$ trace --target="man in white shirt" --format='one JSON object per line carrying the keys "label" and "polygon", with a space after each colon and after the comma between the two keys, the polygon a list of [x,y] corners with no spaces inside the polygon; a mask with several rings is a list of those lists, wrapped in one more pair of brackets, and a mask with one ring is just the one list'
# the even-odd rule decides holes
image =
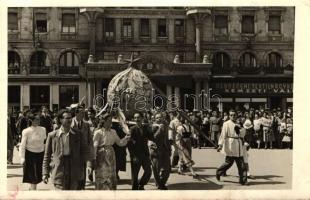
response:
{"label": "man in white shirt", "polygon": [[177,128],[180,124],[180,121],[179,121],[177,112],[171,112],[170,114],[171,120],[169,124],[168,136],[169,142],[170,140],[170,145],[172,145],[172,161],[171,165],[172,167],[176,167],[178,163],[179,159],[178,149],[177,148],[175,142],[176,138]]}
{"label": "man in white shirt", "polygon": [[220,180],[220,176],[224,175],[225,173],[233,164],[236,160],[236,162],[238,168],[239,178],[239,182],[243,185],[247,183],[247,179],[244,161],[243,156],[244,156],[243,147],[243,138],[245,134],[245,133],[240,131],[240,126],[236,124],[236,113],[234,110],[230,110],[229,115],[230,120],[224,122],[221,134],[219,139],[218,146],[218,151],[220,151],[226,156],[225,161],[217,170],[216,173],[216,177],[218,181]]}

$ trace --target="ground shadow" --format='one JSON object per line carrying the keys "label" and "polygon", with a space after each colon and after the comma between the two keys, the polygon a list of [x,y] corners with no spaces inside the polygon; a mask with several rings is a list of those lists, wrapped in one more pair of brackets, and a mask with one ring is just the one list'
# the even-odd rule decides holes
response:
{"label": "ground shadow", "polygon": [[14,169],[21,168],[24,166],[20,165],[7,165],[7,169]]}
{"label": "ground shadow", "polygon": [[7,178],[12,178],[19,177],[23,177],[23,175],[17,174],[7,174]]}
{"label": "ground shadow", "polygon": [[255,181],[249,181],[248,184],[249,186],[254,185],[272,185],[283,184],[287,184],[285,182],[275,181],[268,181],[260,182],[253,180]]}
{"label": "ground shadow", "polygon": [[198,182],[182,183],[170,184],[168,185],[168,189],[171,190],[184,190],[185,187],[188,190],[217,190],[222,189],[223,186],[210,181],[205,181],[203,182],[202,181]]}
{"label": "ground shadow", "polygon": [[[271,181],[258,181],[254,179],[248,179],[248,186],[257,185],[273,185],[282,184],[286,184],[285,182],[275,181],[269,180]],[[221,181],[224,183],[227,183],[240,184],[239,181],[234,181],[226,180]]]}
{"label": "ground shadow", "polygon": [[262,175],[260,176],[254,176],[255,179],[264,179],[269,180],[273,178],[283,178],[283,176],[271,175]]}
{"label": "ground shadow", "polygon": [[192,168],[196,171],[204,171],[210,169],[218,169],[215,167],[194,167]]}

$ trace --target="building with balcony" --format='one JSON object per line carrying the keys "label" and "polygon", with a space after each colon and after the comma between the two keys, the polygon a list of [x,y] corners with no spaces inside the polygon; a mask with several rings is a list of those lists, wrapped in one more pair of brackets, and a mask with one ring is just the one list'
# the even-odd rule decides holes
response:
{"label": "building with balcony", "polygon": [[[257,107],[262,106],[268,108],[285,108],[292,105],[293,89],[294,43],[294,7],[153,7],[92,7],[80,8],[38,7],[34,8],[24,7],[9,7],[8,15],[8,105],[18,110],[29,108],[37,108],[42,105],[46,105],[52,110],[63,108],[77,101],[86,96],[88,106],[92,106],[95,95],[104,93],[112,77],[127,67],[121,60],[129,58],[131,54],[142,58],[138,65],[162,91],[169,95],[174,94],[181,97],[178,103],[190,110],[201,108],[202,102],[198,98],[191,101],[184,98],[185,94],[194,94],[199,97],[201,90],[221,98],[225,110],[234,105]],[[207,99],[211,106],[216,106],[217,98]],[[88,61],[89,55],[93,55],[93,61]]]}

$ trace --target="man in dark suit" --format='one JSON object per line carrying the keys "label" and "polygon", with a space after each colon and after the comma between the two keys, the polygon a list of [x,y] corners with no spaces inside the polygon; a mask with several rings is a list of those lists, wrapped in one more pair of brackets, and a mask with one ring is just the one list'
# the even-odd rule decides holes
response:
{"label": "man in dark suit", "polygon": [[[149,157],[148,140],[153,140],[151,132],[150,127],[147,126],[142,124],[142,116],[139,112],[134,114],[134,119],[137,124],[130,128],[131,138],[131,139],[128,143],[128,149],[130,153],[131,163],[132,186],[132,190],[144,190],[144,184],[145,186],[148,182],[151,176],[151,162]],[[143,175],[140,180],[139,182],[138,179],[138,175],[141,167],[142,167],[144,171]]]}
{"label": "man in dark suit", "polygon": [[42,112],[40,116],[40,126],[44,127],[46,130],[46,132],[47,134],[53,130],[53,125],[51,116],[48,114],[48,110],[44,105],[42,108]]}
{"label": "man in dark suit", "polygon": [[82,162],[83,160],[81,155],[84,155],[88,147],[82,142],[80,134],[76,132],[71,128],[72,118],[71,113],[67,110],[61,110],[58,114],[58,119],[61,123],[61,127],[54,131],[49,133],[46,141],[44,158],[43,163],[43,179],[44,183],[48,183],[48,180],[50,176],[50,171],[52,171],[52,179],[54,186],[56,190],[78,190],[80,182],[82,175],[81,170],[83,169]]}
{"label": "man in dark suit", "polygon": [[158,112],[155,116],[155,122],[152,127],[152,129],[154,136],[154,143],[151,143],[150,148],[150,152],[154,177],[155,180],[157,185],[158,189],[164,190],[168,189],[166,185],[166,183],[169,177],[171,169],[170,161],[171,151],[171,147],[169,143],[168,132],[168,127],[166,123],[165,125],[163,121],[162,114]]}
{"label": "man in dark suit", "polygon": [[85,187],[86,181],[86,164],[88,161],[88,167],[87,171],[89,175],[91,172],[91,164],[90,164],[94,158],[94,152],[92,134],[90,128],[89,123],[83,120],[85,114],[84,107],[80,106],[76,106],[78,107],[74,108],[75,116],[72,120],[71,128],[81,136],[81,141],[86,148],[84,154],[80,155],[82,156],[82,160],[81,160],[83,168],[81,169],[82,177],[81,175],[81,180],[78,189],[82,191]]}

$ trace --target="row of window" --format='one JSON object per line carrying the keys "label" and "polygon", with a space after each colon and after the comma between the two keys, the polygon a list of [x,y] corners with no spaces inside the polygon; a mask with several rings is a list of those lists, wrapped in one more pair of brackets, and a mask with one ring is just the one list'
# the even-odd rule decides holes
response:
{"label": "row of window", "polygon": [[[228,35],[228,26],[229,24],[228,15],[214,15],[214,35]],[[62,27],[61,29],[62,33],[76,33],[77,30],[76,25],[76,15],[71,13],[63,13],[62,16]],[[255,15],[242,15],[241,24],[241,32],[244,34],[255,34]],[[36,32],[44,33],[47,32],[47,13],[34,13],[34,27]],[[272,34],[281,34],[281,15],[269,15],[268,22],[268,32]],[[107,40],[114,39],[115,35],[115,18],[104,18],[104,35]],[[130,18],[124,18],[122,21],[122,36],[125,40],[133,38],[133,20]],[[157,37],[168,37],[167,19],[157,19]],[[143,19],[140,19],[140,37],[150,37],[150,20],[147,18]],[[185,29],[184,19],[175,19],[175,31],[175,37],[184,37]],[[17,13],[8,13],[8,30],[18,30],[18,18]]]}
{"label": "row of window", "polygon": [[[37,74],[47,74],[49,73],[49,69],[51,65],[50,60],[47,55],[44,51],[36,51],[31,55],[30,60],[30,73]],[[66,51],[60,55],[59,62],[59,73],[69,74],[72,73],[78,73],[79,62],[80,64],[79,58],[75,52],[71,51]],[[9,51],[8,54],[8,66],[9,74],[18,74],[20,73],[20,69],[21,61],[20,56],[14,51]]]}
{"label": "row of window", "polygon": [[[214,55],[212,61],[214,67],[221,68],[229,68],[233,65],[231,65],[231,60],[228,54],[227,53],[219,52]],[[239,60],[239,67],[246,68],[254,68],[258,67],[255,54],[254,54],[250,52],[243,53]],[[283,61],[282,57],[279,53],[275,52],[272,52],[268,54],[266,62],[266,67],[275,68],[282,68],[283,66]]]}
{"label": "row of window", "polygon": [[[80,61],[76,53],[72,51],[67,51],[62,53],[59,59],[59,74],[74,74],[78,73],[78,69]],[[30,60],[30,74],[48,74],[51,64],[49,59],[47,55],[44,51],[36,51],[31,55]],[[9,74],[20,74],[20,67],[21,61],[19,55],[14,51],[8,51],[8,66]],[[214,67],[219,68],[229,68],[232,66],[230,57],[227,53],[219,52],[214,54],[212,60]],[[246,52],[240,57],[239,62],[239,67],[254,68],[258,67],[255,54],[250,52]],[[267,57],[266,64],[267,67],[276,68],[283,68],[283,61],[282,57],[279,53],[275,52],[270,52]],[[115,60],[116,52],[104,52],[104,60]]]}
{"label": "row of window", "polygon": [[[30,108],[33,109],[40,109],[42,105],[49,107],[50,101],[50,86],[46,85],[31,85],[30,88]],[[59,105],[57,105],[57,109],[60,108],[60,109],[64,108],[69,105],[78,101],[79,97],[79,86],[77,85],[59,85]],[[9,86],[8,87],[8,100],[9,106],[14,106],[18,111],[20,106],[21,90],[20,86],[15,85]]]}

